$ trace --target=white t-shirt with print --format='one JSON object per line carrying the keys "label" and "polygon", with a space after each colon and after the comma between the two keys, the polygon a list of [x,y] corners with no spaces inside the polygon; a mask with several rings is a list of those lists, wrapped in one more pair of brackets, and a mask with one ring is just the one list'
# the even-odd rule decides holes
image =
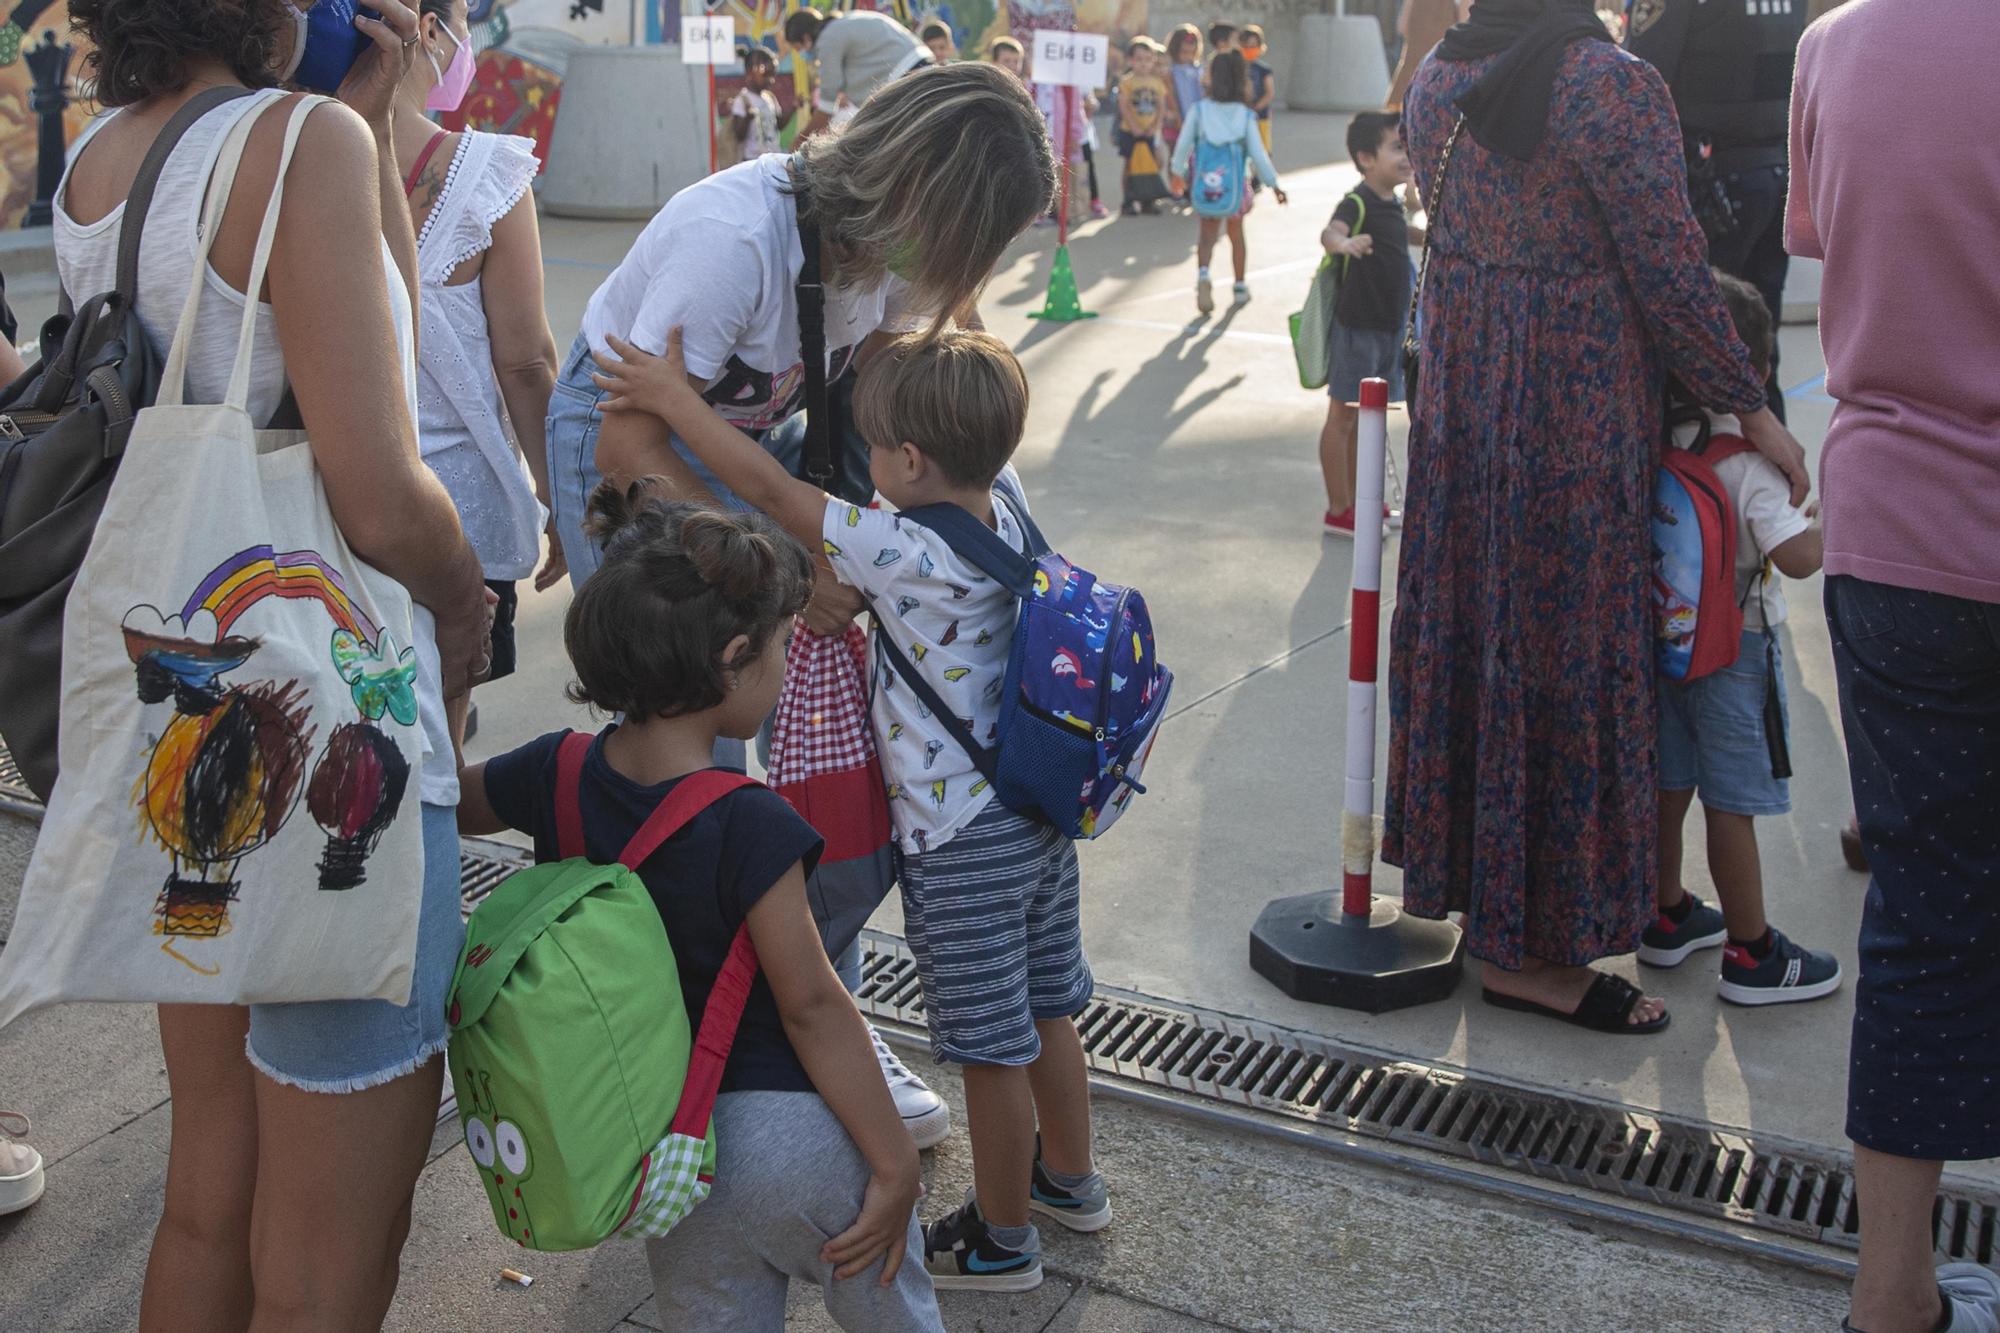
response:
{"label": "white t-shirt with print", "polygon": [[[1784,624],[1787,614],[1782,578],[1774,568],[1765,569],[1768,552],[1810,528],[1810,520],[1790,502],[1790,485],[1776,465],[1754,451],[1733,455],[1714,465],[1716,476],[1733,504],[1738,526],[1735,594],[1743,609],[1745,630],[1756,631]],[[1709,413],[1711,435],[1742,435],[1740,421],[1734,415]],[[1690,423],[1675,429],[1674,442],[1680,448],[1691,447],[1698,430]],[[1760,595],[1754,585],[1760,577],[1766,578]]]}
{"label": "white t-shirt with print", "polygon": [[739,90],[730,107],[731,118],[747,117],[749,122],[746,135],[740,145],[741,160],[749,161],[761,156],[782,151],[778,122],[781,108],[775,97],[768,90],[757,94],[746,88]]}
{"label": "white t-shirt with print", "polygon": [[[619,266],[590,299],[581,327],[594,351],[607,352],[606,335],[615,333],[642,349],[659,355],[673,326],[684,327],[683,355],[689,372],[708,382],[704,396],[723,418],[749,433],[777,425],[800,407],[804,385],[794,288],[804,261],[797,233],[795,199],[787,192],[789,156],[767,155],[709,177],[677,193],[644,229]],[[869,287],[826,286],[825,323],[829,383],[846,370],[861,342],[879,329],[906,331],[924,326],[923,313],[904,309],[907,286],[890,277]]]}
{"label": "white t-shirt with print", "polygon": [[[942,537],[891,512],[830,501],[824,521],[825,550],[838,577],[868,596],[886,633],[936,693],[970,724],[981,744],[993,745],[1019,602],[1012,594],[953,553]],[[932,715],[879,650],[871,646],[872,717],[897,841],[908,855],[937,849],[983,812],[993,791],[948,729]],[[998,534],[1015,550],[1026,550],[1025,537],[997,497],[994,506]],[[1009,467],[998,482],[1019,497],[1019,482]]]}

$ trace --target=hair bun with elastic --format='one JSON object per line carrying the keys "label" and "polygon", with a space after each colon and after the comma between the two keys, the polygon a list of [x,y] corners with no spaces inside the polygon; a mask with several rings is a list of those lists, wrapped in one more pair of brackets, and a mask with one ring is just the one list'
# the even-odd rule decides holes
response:
{"label": "hair bun with elastic", "polygon": [[753,599],[772,574],[777,554],[768,536],[750,530],[739,520],[722,512],[703,509],[684,515],[680,528],[680,545],[703,582],[736,602]]}

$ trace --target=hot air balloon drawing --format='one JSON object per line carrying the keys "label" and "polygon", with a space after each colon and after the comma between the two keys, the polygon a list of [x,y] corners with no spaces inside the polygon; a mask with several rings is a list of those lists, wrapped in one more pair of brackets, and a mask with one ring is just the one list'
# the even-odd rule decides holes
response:
{"label": "hot air balloon drawing", "polygon": [[[320,887],[345,889],[363,882],[363,865],[399,809],[410,771],[405,753],[375,724],[387,713],[406,726],[416,725],[415,658],[353,603],[339,574],[311,550],[279,553],[264,545],[240,551],[209,574],[176,615],[143,604],[128,611],[121,628],[142,703],[174,701],[175,714],[154,742],[132,795],[147,831],[172,857],[170,873],[155,906],[164,951],[206,975],[217,972],[175,951],[175,939],[218,937],[229,930],[229,905],[238,898],[240,862],[277,835],[305,792],[315,818],[330,836]],[[242,613],[267,597],[317,600],[335,621],[331,656],[362,717],[335,728],[309,783],[305,775],[315,733],[306,688],[295,681],[229,685],[223,678],[254,658],[261,640],[229,632]]]}
{"label": "hot air balloon drawing", "polygon": [[348,684],[361,719],[336,727],[313,775],[306,803],[316,822],[329,838],[320,866],[320,889],[330,891],[351,889],[363,883],[366,859],[395,817],[407,785],[410,765],[397,743],[376,725],[386,712],[407,727],[417,722],[414,650],[399,647],[385,630],[371,643],[345,628],[334,631],[331,652],[338,672]]}

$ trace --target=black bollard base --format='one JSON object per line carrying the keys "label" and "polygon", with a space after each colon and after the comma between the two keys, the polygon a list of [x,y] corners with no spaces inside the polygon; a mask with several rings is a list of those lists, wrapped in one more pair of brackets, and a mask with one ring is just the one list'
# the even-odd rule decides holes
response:
{"label": "black bollard base", "polygon": [[1264,908],[1250,936],[1251,967],[1293,999],[1376,1013],[1444,999],[1453,993],[1462,970],[1462,934],[1454,924],[1408,916],[1394,900],[1376,896],[1368,919],[1344,916],[1337,891],[1275,899]]}

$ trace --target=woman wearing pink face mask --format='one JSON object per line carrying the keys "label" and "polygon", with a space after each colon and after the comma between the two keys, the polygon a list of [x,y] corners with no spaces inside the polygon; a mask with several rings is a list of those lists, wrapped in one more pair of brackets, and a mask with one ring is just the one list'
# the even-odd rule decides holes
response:
{"label": "woman wearing pink face mask", "polygon": [[[557,351],[544,314],[542,263],[531,184],[540,167],[529,139],[472,131],[449,133],[428,119],[428,113],[455,113],[469,92],[475,69],[465,0],[421,0],[417,48],[401,85],[394,146],[418,237],[419,326],[417,382],[419,442],[424,461],[446,486],[497,603],[490,681],[514,670],[515,581],[534,573],[548,519],[544,422],[557,371]],[[566,573],[561,548],[551,529],[549,556],[535,584],[544,589]],[[467,703],[462,698],[450,712],[454,739],[462,743]]]}

